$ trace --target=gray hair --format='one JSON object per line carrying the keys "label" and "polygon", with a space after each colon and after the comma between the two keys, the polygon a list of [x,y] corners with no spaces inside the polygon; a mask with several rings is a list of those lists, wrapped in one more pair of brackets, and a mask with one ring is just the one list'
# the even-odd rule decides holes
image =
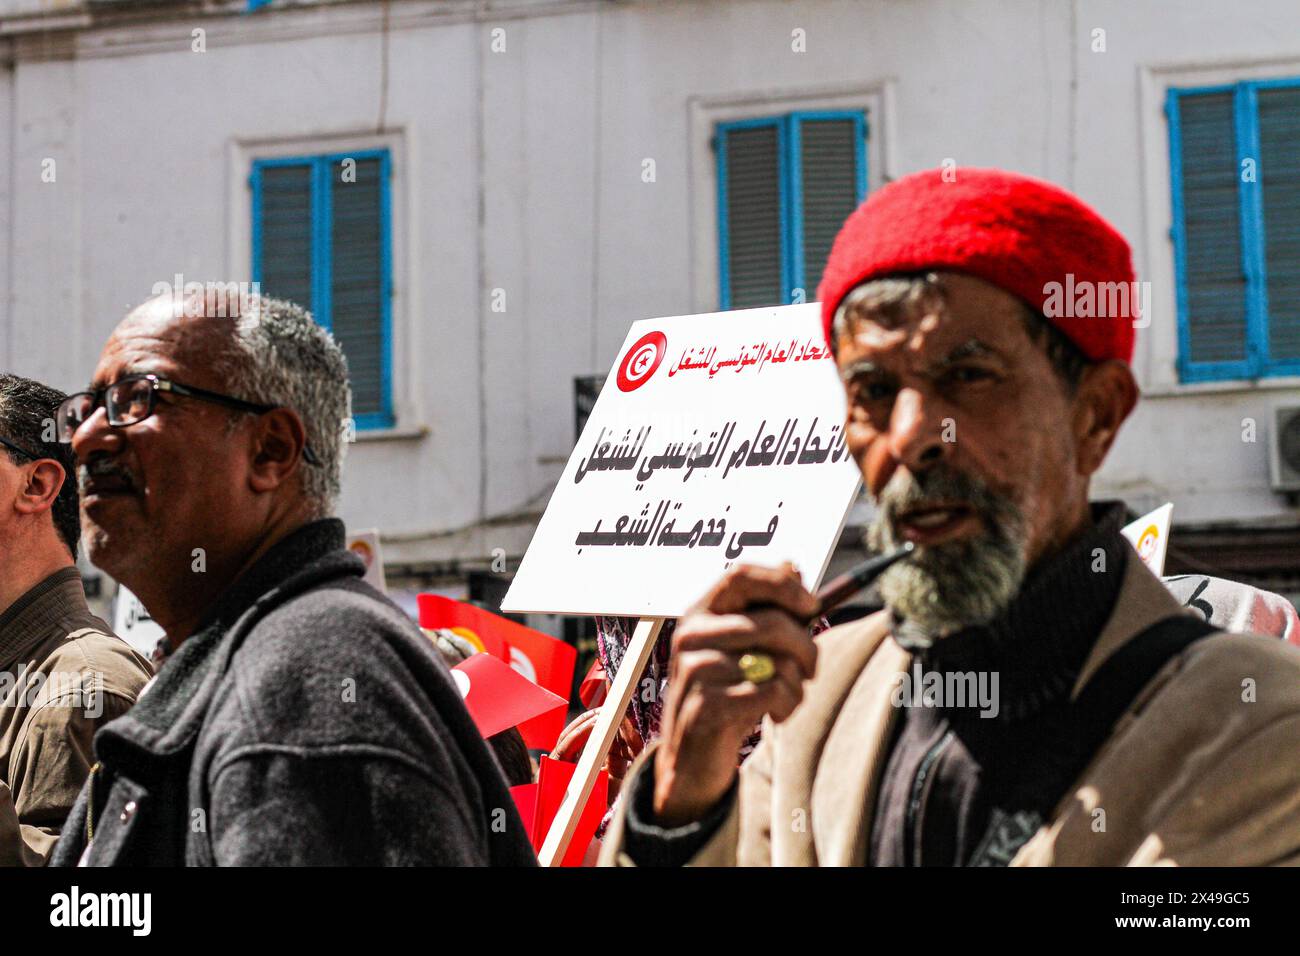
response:
{"label": "gray hair", "polygon": [[320,464],[301,463],[300,472],[303,495],[311,503],[314,518],[333,515],[340,491],[341,469],[346,447],[343,434],[351,418],[351,398],[346,357],[332,335],[317,323],[306,309],[286,300],[252,295],[238,308],[225,311],[233,320],[233,331],[228,348],[214,359],[214,368],[231,394],[247,401],[288,408],[297,413],[304,423],[307,442]]}
{"label": "gray hair", "polygon": [[832,324],[832,345],[849,332],[851,323],[859,320],[869,314],[883,315],[891,322],[910,314],[923,306],[941,309],[944,298],[944,290],[941,278],[935,271],[926,273],[886,277],[870,280],[854,287],[841,301],[834,314]]}
{"label": "gray hair", "polygon": [[[869,280],[856,286],[842,299],[833,316],[831,342],[833,353],[840,338],[848,333],[854,323],[870,316],[882,316],[887,322],[894,323],[922,308],[943,311],[945,299],[945,288],[942,275],[932,272],[905,274]],[[1029,337],[1043,349],[1050,363],[1069,393],[1073,393],[1090,361],[1070,339],[1037,310],[1021,302],[1021,320]]]}

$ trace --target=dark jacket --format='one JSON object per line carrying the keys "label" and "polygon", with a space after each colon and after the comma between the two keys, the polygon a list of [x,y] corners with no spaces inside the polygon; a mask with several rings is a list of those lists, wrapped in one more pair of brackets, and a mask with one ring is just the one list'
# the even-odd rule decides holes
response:
{"label": "dark jacket", "polygon": [[532,865],[536,860],[498,765],[469,716],[454,683],[428,640],[397,606],[362,581],[363,563],[344,549],[343,523],[330,518],[307,525],[280,541],[233,585],[193,635],[167,660],[134,709],[95,735],[98,767],[78,798],[53,857],[54,864],[145,865]]}

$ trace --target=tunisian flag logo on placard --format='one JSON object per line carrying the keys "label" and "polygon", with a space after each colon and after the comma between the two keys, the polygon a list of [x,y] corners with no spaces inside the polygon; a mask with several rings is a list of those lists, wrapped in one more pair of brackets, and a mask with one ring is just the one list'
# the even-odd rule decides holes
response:
{"label": "tunisian flag logo on placard", "polygon": [[617,384],[620,390],[629,392],[638,388],[646,382],[661,363],[665,355],[667,343],[664,333],[656,331],[648,333],[633,344],[619,367],[617,375]]}

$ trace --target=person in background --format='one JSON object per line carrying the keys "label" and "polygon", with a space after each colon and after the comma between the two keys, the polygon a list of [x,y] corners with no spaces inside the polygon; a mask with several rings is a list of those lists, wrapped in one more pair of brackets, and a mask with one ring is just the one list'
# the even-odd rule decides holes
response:
{"label": "person in background", "polygon": [[11,374],[0,374],[0,866],[39,866],[45,864],[94,761],[92,741],[97,729],[129,709],[152,674],[151,666],[90,612],[75,563],[80,535],[77,492],[71,448],[54,440],[54,416],[65,395],[40,383]]}
{"label": "person in background", "polygon": [[346,549],[344,525],[335,515],[350,411],[347,365],[337,342],[302,309],[281,299],[236,296],[223,283],[182,296],[160,295],[130,312],[108,339],[88,390],[68,397],[58,412],[59,437],[74,448],[82,481],[83,530],[90,559],[136,594],[174,647],[146,696],[95,738],[100,765],[78,797],[51,862],[63,865],[536,865],[535,857],[500,769],[474,724],[442,660],[417,626],[393,602],[363,581],[364,562]]}

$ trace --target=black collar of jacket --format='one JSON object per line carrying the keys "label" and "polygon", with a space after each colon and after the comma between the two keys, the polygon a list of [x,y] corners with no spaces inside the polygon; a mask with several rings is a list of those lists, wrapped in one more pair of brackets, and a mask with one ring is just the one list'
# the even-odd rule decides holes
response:
{"label": "black collar of jacket", "polygon": [[129,765],[134,757],[146,758],[180,754],[198,734],[216,688],[245,635],[264,614],[296,595],[332,579],[364,576],[364,561],[345,548],[345,527],[339,519],[324,519],[306,524],[282,538],[226,591],[190,637],[169,657],[152,684],[130,711],[98,732],[95,739],[96,755],[107,764]]}

